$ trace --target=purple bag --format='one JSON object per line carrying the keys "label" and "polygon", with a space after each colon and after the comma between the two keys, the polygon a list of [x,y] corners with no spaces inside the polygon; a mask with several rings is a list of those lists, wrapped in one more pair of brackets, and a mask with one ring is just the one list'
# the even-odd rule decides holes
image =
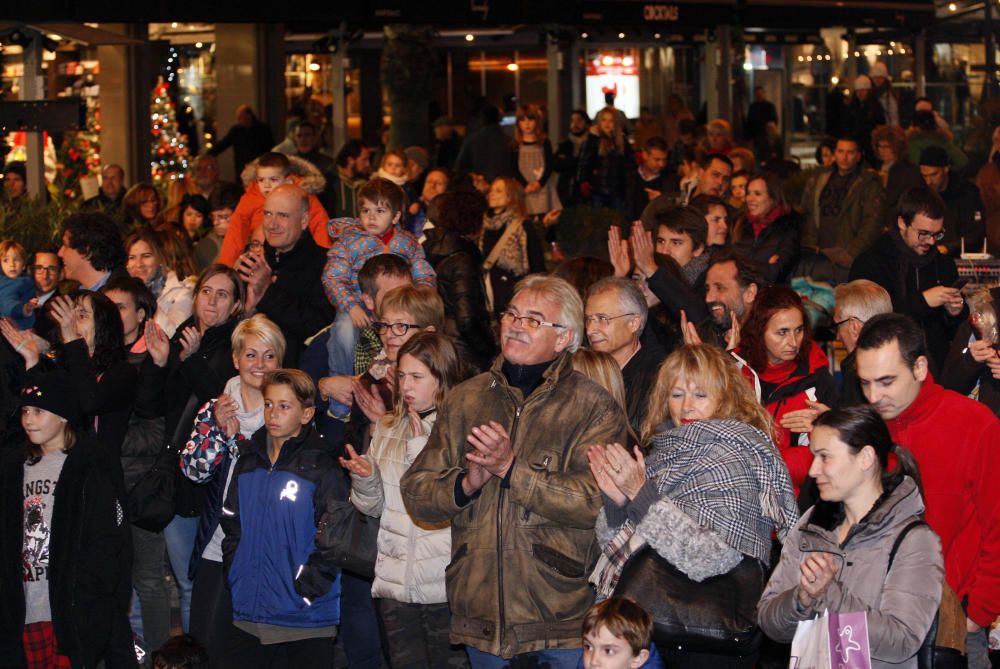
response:
{"label": "purple bag", "polygon": [[826,613],[812,620],[799,622],[793,641],[789,669],[871,669],[870,646],[868,634],[867,617],[865,612]]}

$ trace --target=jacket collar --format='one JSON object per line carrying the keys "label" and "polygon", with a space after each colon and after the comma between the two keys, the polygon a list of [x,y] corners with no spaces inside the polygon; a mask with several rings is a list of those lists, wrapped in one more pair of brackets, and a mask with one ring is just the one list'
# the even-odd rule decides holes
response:
{"label": "jacket collar", "polygon": [[[563,350],[552,362],[542,375],[542,383],[527,397],[521,397],[524,401],[541,393],[546,392],[556,385],[562,377],[572,372],[572,354],[567,350]],[[498,385],[515,397],[521,396],[520,391],[510,385],[502,370],[505,359],[501,353],[494,362],[489,372],[493,378],[490,387]]]}
{"label": "jacket collar", "polygon": [[[278,459],[275,464],[291,455],[293,451],[297,451],[308,443],[314,430],[313,423],[306,424],[299,434],[295,437],[288,439],[282,447]],[[250,442],[251,446],[249,451],[262,458],[265,462],[270,463],[268,452],[268,434],[266,424],[256,431],[251,438]]]}
{"label": "jacket collar", "polygon": [[888,421],[888,425],[894,434],[899,430],[903,430],[914,424],[931,418],[938,407],[944,396],[945,389],[935,382],[932,373],[928,371],[928,376],[922,384],[919,393],[912,403],[897,417]]}
{"label": "jacket collar", "polygon": [[315,244],[308,229],[306,229],[293,247],[288,252],[281,252],[274,248],[265,242],[265,257],[270,267],[275,269],[282,263],[287,264],[293,260],[302,256],[305,250],[311,245]]}
{"label": "jacket collar", "polygon": [[[923,514],[925,509],[923,500],[914,480],[907,475],[895,488],[885,491],[872,508],[851,531],[849,536],[881,534],[889,527]],[[836,543],[835,534],[837,528],[844,518],[843,504],[821,501],[815,505],[808,522],[808,529],[824,535],[830,540]]]}

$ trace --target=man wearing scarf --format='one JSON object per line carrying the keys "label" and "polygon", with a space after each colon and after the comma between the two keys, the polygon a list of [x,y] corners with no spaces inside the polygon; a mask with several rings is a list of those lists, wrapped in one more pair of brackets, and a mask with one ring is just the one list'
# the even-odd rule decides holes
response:
{"label": "man wearing scarf", "polygon": [[895,312],[905,314],[917,321],[925,332],[932,362],[938,370],[943,363],[950,344],[965,315],[965,306],[960,289],[953,287],[958,277],[957,269],[953,260],[939,252],[937,244],[944,236],[945,204],[934,190],[927,187],[917,187],[906,191],[900,199],[897,228],[882,235],[870,250],[858,256],[851,268],[849,280],[868,279],[882,286],[889,292]]}

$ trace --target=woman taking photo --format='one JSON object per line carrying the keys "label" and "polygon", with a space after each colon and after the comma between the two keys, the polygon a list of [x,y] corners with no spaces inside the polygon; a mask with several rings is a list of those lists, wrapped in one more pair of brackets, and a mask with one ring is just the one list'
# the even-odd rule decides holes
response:
{"label": "woman taking photo", "polygon": [[101,660],[108,669],[137,668],[128,622],[130,542],[128,522],[123,522],[124,492],[114,459],[90,434],[78,431],[79,409],[72,381],[61,371],[37,375],[20,393],[20,420],[28,439],[23,447],[5,453],[0,478],[4,531],[0,533],[0,549],[4,555],[0,577],[0,665],[43,669],[98,666]]}
{"label": "woman taking photo", "polygon": [[[151,360],[156,369],[163,404],[167,445],[180,450],[187,441],[199,407],[222,393],[227,379],[231,376],[233,362],[231,340],[232,333],[241,316],[245,297],[243,283],[231,268],[217,264],[203,271],[195,286],[195,296],[192,316],[179,326],[173,338],[168,338],[161,328],[154,323],[146,323],[145,336]],[[169,559],[180,591],[182,628],[188,631],[192,583],[188,577],[190,560],[202,509],[204,493],[188,482],[179,482],[177,493],[177,514],[164,531]]]}
{"label": "woman taking photo", "polygon": [[136,230],[126,237],[124,245],[126,252],[126,269],[129,275],[143,281],[157,299],[155,321],[164,331],[168,338],[173,337],[179,325],[191,317],[195,279],[193,275],[195,269],[189,254],[167,233],[158,233],[151,230]]}
{"label": "woman taking photo", "polygon": [[758,294],[741,330],[738,354],[750,367],[742,369],[751,387],[757,385],[750,370],[755,373],[760,385],[760,401],[773,417],[777,427],[776,444],[786,463],[797,495],[808,474],[812,456],[807,447],[813,419],[823,410],[837,404],[836,386],[828,368],[827,356],[812,338],[808,318],[799,296],[788,287],[770,286]]}
{"label": "woman taking photo", "polygon": [[445,587],[445,568],[451,559],[451,525],[431,526],[417,525],[405,509],[400,491],[400,480],[426,443],[437,416],[437,406],[451,388],[463,380],[463,366],[453,342],[447,336],[422,331],[405,343],[399,351],[397,370],[397,399],[393,411],[377,422],[368,451],[360,457],[349,443],[346,448],[349,459],[341,458],[340,462],[351,474],[351,501],[361,513],[381,519],[377,541],[378,553],[371,593],[385,629],[391,664],[395,667],[419,666],[423,667],[468,666],[464,649],[449,645],[450,616]]}
{"label": "woman taking photo", "polygon": [[[764,567],[770,563],[772,532],[782,538],[799,517],[787,472],[768,435],[772,425],[730,357],[715,346],[700,344],[679,347],[661,366],[643,432],[649,451],[645,456],[637,446],[631,454],[621,444],[593,445],[588,452],[589,465],[605,497],[605,505],[598,517],[596,530],[603,554],[592,577],[600,598],[657,588],[660,583],[630,583],[628,574],[623,575],[628,559],[646,544],[661,558],[694,581],[731,573],[747,559],[757,561],[762,583]],[[665,646],[660,648],[669,667],[753,667],[757,653],[733,656],[693,652]]]}
{"label": "woman taking photo", "polygon": [[526,222],[524,191],[519,182],[509,177],[499,177],[491,184],[487,197],[488,211],[477,243],[485,259],[483,267],[486,272],[487,294],[492,303],[493,314],[497,319],[512,297],[515,284],[524,276],[545,271],[545,263],[543,241]]}
{"label": "woman taking photo", "polygon": [[748,179],[745,198],[746,214],[738,220],[733,230],[733,247],[753,260],[762,271],[767,284],[786,282],[798,259],[799,251],[799,233],[802,217],[787,203],[779,178],[771,173],[763,173]]}
{"label": "woman taking photo", "polygon": [[285,352],[285,340],[279,328],[261,313],[236,325],[231,338],[232,361],[238,374],[228,380],[222,394],[204,404],[199,410],[188,442],[180,458],[183,474],[194,483],[207,484],[206,501],[199,523],[189,575],[193,582],[190,633],[207,647],[211,667],[223,667],[232,621],[232,601],[223,573],[221,515],[222,507],[239,453],[239,447],[264,425],[264,401],[261,389],[265,375],[278,368]]}
{"label": "woman taking photo", "polygon": [[[799,621],[811,619],[825,612],[866,612],[873,669],[919,666],[915,656],[930,629],[942,598],[943,562],[939,539],[923,520],[924,508],[915,461],[908,452],[895,449],[887,426],[873,407],[860,406],[826,412],[816,420],[809,447],[814,457],[809,473],[818,482],[820,501],[803,515],[797,526],[786,536],[780,562],[772,575],[758,607],[758,622],[767,635],[779,642],[791,642]],[[889,453],[894,452],[897,465],[890,470]]]}

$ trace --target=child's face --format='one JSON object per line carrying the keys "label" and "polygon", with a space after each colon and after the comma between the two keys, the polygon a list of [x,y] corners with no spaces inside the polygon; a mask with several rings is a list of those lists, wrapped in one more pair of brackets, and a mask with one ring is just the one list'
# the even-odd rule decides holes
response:
{"label": "child's face", "polygon": [[399,157],[395,155],[388,155],[383,162],[382,168],[389,174],[397,178],[403,177],[406,173],[406,163]]}
{"label": "child's face", "polygon": [[24,271],[25,263],[22,257],[14,250],[12,249],[7,251],[0,260],[0,265],[4,275],[10,278],[15,278],[21,275]]}
{"label": "child's face", "polygon": [[270,436],[274,440],[282,442],[299,434],[304,426],[313,418],[314,408],[304,408],[289,385],[269,385],[264,395],[264,413],[265,425]]}
{"label": "child's face", "polygon": [[362,198],[359,213],[359,219],[365,232],[372,236],[382,236],[395,224],[399,221],[402,212],[393,212],[386,202],[373,203]]}
{"label": "child's face", "polygon": [[287,177],[281,168],[277,167],[257,167],[256,180],[259,191],[265,196],[269,195],[273,190],[287,181]]}
{"label": "child's face", "polygon": [[637,669],[645,663],[649,656],[649,650],[643,649],[638,655],[634,655],[630,645],[625,639],[614,636],[602,625],[597,633],[592,632],[584,636],[583,655],[585,669]]}
{"label": "child's face", "polygon": [[414,356],[404,355],[399,361],[397,374],[398,378],[397,386],[408,408],[419,413],[429,410],[435,406],[440,383],[428,367]]}

